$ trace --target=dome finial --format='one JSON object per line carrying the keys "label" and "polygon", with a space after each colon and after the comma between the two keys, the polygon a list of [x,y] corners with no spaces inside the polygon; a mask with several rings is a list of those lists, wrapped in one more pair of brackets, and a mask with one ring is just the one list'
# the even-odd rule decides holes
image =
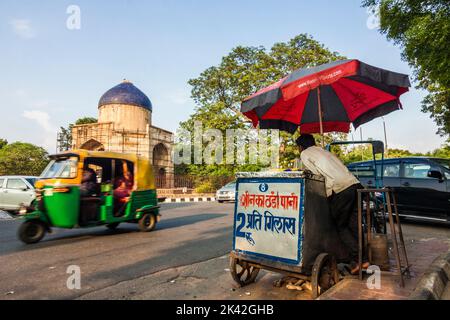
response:
{"label": "dome finial", "polygon": [[132,82],[127,79],[125,77],[122,81],[122,83],[130,83]]}

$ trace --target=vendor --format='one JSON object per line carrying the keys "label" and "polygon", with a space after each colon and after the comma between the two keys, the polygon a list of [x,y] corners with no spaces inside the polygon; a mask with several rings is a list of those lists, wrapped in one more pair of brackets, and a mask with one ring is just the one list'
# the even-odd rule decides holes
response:
{"label": "vendor", "polygon": [[[331,214],[335,221],[340,238],[349,251],[351,263],[351,271],[354,275],[359,272],[358,259],[358,237],[357,214],[355,207],[357,204],[357,189],[363,188],[359,181],[335,155],[321,148],[316,146],[314,137],[309,134],[302,134],[296,141],[300,151],[300,155],[303,165],[314,174],[323,176],[325,180],[326,194],[329,202]],[[369,263],[363,260],[363,268],[368,268]]]}

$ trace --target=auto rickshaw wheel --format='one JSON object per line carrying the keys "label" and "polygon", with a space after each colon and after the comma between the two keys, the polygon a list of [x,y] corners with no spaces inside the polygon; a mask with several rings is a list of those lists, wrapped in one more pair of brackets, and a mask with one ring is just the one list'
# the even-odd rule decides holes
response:
{"label": "auto rickshaw wheel", "polygon": [[251,283],[255,282],[257,276],[260,270],[261,269],[254,266],[251,266],[248,262],[238,259],[234,257],[230,257],[230,272],[234,281],[242,287]]}
{"label": "auto rickshaw wheel", "polygon": [[45,224],[40,221],[36,220],[30,220],[22,223],[18,231],[18,236],[21,241],[27,244],[31,244],[39,242],[45,235],[46,231],[46,229]]}
{"label": "auto rickshaw wheel", "polygon": [[115,223],[111,223],[106,225],[107,228],[111,230],[115,230],[119,225],[121,223],[117,222]]}
{"label": "auto rickshaw wheel", "polygon": [[326,253],[320,253],[317,257],[313,266],[311,280],[312,298],[315,299],[320,295],[333,286],[339,282],[339,273],[336,261],[334,257]]}
{"label": "auto rickshaw wheel", "polygon": [[155,215],[151,213],[147,213],[142,216],[138,222],[139,227],[140,231],[147,232],[151,231],[155,228],[156,224],[156,217]]}

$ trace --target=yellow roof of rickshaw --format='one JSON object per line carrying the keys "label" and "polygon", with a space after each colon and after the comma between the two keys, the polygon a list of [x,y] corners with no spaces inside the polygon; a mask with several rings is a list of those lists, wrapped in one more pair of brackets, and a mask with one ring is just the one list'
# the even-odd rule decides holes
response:
{"label": "yellow roof of rickshaw", "polygon": [[133,154],[128,153],[124,153],[105,151],[93,151],[81,149],[71,150],[66,151],[56,154],[50,156],[51,158],[56,157],[67,155],[71,155],[71,154],[80,156],[82,158],[90,157],[101,158],[110,158],[121,159],[130,161],[135,162],[138,160],[147,160],[147,158]]}
{"label": "yellow roof of rickshaw", "polygon": [[[137,183],[137,190],[155,189],[154,177],[153,175],[151,162],[148,158],[134,154],[130,154],[114,152],[104,151],[92,151],[81,149],[76,150],[70,150],[56,154],[50,156],[50,158],[55,158],[63,156],[79,156],[81,160],[92,157],[93,158],[107,158],[125,160],[133,162],[137,166],[135,173],[135,179]],[[81,179],[79,176],[77,180]],[[70,181],[65,181],[68,183]]]}

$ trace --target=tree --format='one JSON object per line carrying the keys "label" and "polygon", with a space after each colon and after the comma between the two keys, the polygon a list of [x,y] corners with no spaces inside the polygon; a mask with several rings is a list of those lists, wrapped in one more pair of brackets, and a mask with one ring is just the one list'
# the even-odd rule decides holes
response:
{"label": "tree", "polygon": [[[307,34],[300,34],[287,42],[276,43],[269,50],[261,46],[257,47],[251,47],[239,46],[231,50],[229,54],[223,57],[219,65],[208,68],[197,77],[188,81],[192,88],[191,95],[197,106],[193,115],[186,121],[180,123],[180,128],[193,133],[195,121],[201,121],[205,127],[217,129],[224,133],[226,129],[243,129],[250,128],[251,124],[246,117],[239,112],[241,101],[246,97],[260,89],[278,80],[298,68],[309,67],[344,58],[344,57],[335,52],[330,51],[317,41]],[[249,165],[244,168],[232,165],[193,165],[188,167],[187,171],[198,174],[227,173],[231,174],[238,170],[258,170],[262,166],[254,165]],[[293,144],[293,137],[282,132],[282,143],[284,150],[280,159],[283,166],[292,165],[292,161],[298,154],[297,148]]]}
{"label": "tree", "polygon": [[77,120],[76,120],[75,124],[69,124],[67,128],[64,127],[60,127],[60,131],[58,133],[58,150],[61,151],[69,150],[71,148],[72,144],[72,130],[74,125],[80,125],[84,124],[97,123],[98,119],[91,117],[84,117]]}
{"label": "tree", "polygon": [[1,149],[8,144],[8,141],[5,139],[0,139],[0,149]]}
{"label": "tree", "polygon": [[430,93],[422,100],[422,112],[428,112],[438,126],[438,134],[447,137],[450,133],[450,52],[449,48],[450,40],[450,2],[446,0],[363,0],[363,6],[378,10],[380,18],[380,31],[397,44],[403,49],[402,57],[414,68],[414,75],[418,83],[418,87],[426,90]]}
{"label": "tree", "polygon": [[91,117],[84,117],[76,120],[75,125],[79,125],[86,124],[96,123],[98,122],[97,118]]}
{"label": "tree", "polygon": [[39,175],[48,163],[48,153],[42,148],[29,143],[15,142],[16,143],[8,144],[0,149],[0,175]]}
{"label": "tree", "polygon": [[448,145],[441,148],[433,150],[433,151],[426,154],[428,156],[441,158],[445,158],[450,159],[450,146]]}

